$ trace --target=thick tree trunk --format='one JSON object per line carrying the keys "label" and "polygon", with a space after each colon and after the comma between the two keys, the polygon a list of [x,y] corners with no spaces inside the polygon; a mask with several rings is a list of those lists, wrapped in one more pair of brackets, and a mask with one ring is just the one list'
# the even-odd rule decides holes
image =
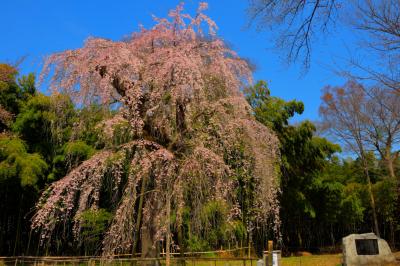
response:
{"label": "thick tree trunk", "polygon": [[184,266],[185,266],[184,253],[185,252],[183,240],[183,234],[184,234],[183,230],[183,226],[181,224],[178,229],[178,242],[180,250],[180,261],[179,265]]}
{"label": "thick tree trunk", "polygon": [[388,158],[385,160],[386,162],[389,174],[390,177],[394,180],[396,180],[396,177],[393,163],[393,159],[392,158]]}
{"label": "thick tree trunk", "polygon": [[248,253],[247,255],[249,259],[251,256],[251,249],[252,235],[250,230],[248,240]]}
{"label": "thick tree trunk", "polygon": [[140,194],[139,199],[139,204],[137,214],[137,218],[136,220],[134,242],[132,248],[132,257],[136,255],[135,254],[139,240],[141,223],[142,214],[144,197],[144,196],[146,188],[147,175],[143,176]]}
{"label": "thick tree trunk", "polygon": [[[397,156],[392,157],[390,150],[388,156],[385,160],[387,165],[389,176],[393,182],[394,181],[396,183],[396,187],[398,187],[398,180],[397,180],[394,168],[394,163],[397,158]],[[393,221],[391,218],[389,222],[390,224],[390,245],[393,250],[395,247],[394,230]],[[398,191],[398,189],[395,190]]]}
{"label": "thick tree trunk", "polygon": [[365,158],[362,158],[364,169],[365,176],[367,181],[368,190],[370,198],[370,202],[373,216],[374,227],[375,229],[375,233],[379,238],[380,236],[379,227],[376,212],[375,201],[372,190],[372,186],[369,174],[367,163],[365,160]]}
{"label": "thick tree trunk", "polygon": [[[150,224],[150,227],[144,226],[146,227],[142,227],[141,232],[141,257],[144,258],[156,258],[157,256],[157,251],[154,245],[154,233]],[[158,263],[155,261],[144,261],[140,264],[143,265],[155,265]]]}

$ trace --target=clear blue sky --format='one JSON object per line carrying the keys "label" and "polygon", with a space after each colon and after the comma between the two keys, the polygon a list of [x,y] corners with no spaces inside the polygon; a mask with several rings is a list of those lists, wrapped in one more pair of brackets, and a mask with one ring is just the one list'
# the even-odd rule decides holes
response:
{"label": "clear blue sky", "polygon": [[[143,1],[127,0],[123,1],[87,0],[2,0],[0,21],[3,28],[0,37],[0,61],[12,63],[22,56],[29,56],[21,66],[21,73],[40,72],[40,63],[44,56],[62,50],[81,47],[85,39],[91,36],[102,37],[117,40],[138,29],[138,25],[142,24],[149,29],[153,24],[152,16],[165,17],[170,9],[176,6],[181,1],[171,0],[159,0]],[[325,84],[338,85],[343,84],[344,80],[334,75],[328,66],[332,64],[332,58],[339,56],[345,57],[354,46],[351,42],[352,36],[340,27],[326,39],[319,42],[314,51],[311,70],[302,77],[300,65],[287,68],[280,58],[281,54],[269,49],[272,45],[268,31],[260,32],[246,28],[247,20],[246,12],[247,0],[209,0],[209,9],[207,13],[216,22],[219,27],[218,35],[228,42],[239,55],[250,59],[258,67],[254,75],[255,80],[262,79],[269,81],[272,94],[287,100],[296,99],[305,102],[305,111],[302,116],[295,118],[295,121],[306,119],[317,120],[321,89]],[[188,11],[194,11],[199,1],[188,0],[185,6]]]}

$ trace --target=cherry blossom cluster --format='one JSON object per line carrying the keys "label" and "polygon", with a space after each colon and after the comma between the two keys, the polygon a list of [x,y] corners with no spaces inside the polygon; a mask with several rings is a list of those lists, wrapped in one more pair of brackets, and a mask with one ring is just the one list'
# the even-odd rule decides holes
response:
{"label": "cherry blossom cluster", "polygon": [[[278,140],[271,130],[256,121],[252,115],[252,111],[241,92],[241,88],[251,81],[251,70],[246,61],[237,56],[216,34],[216,24],[202,12],[207,8],[207,3],[201,3],[195,17],[182,13],[183,4],[169,13],[169,19],[156,18],[157,24],[151,29],[143,29],[124,41],[114,41],[97,38],[89,38],[83,48],[58,53],[50,56],[45,63],[43,77],[51,73],[51,86],[55,91],[67,93],[79,104],[87,104],[100,101],[106,105],[118,103],[120,107],[116,116],[101,123],[100,127],[110,139],[115,133],[112,127],[124,121],[130,124],[133,141],[120,145],[108,147],[72,171],[65,177],[50,186],[38,203],[38,210],[33,220],[33,228],[40,229],[43,240],[49,240],[56,226],[72,219],[75,239],[79,239],[80,230],[79,215],[85,210],[99,208],[102,189],[112,178],[113,204],[108,208],[115,214],[103,241],[103,252],[107,255],[132,251],[139,240],[149,236],[154,243],[165,238],[168,215],[166,211],[167,196],[172,205],[170,210],[176,214],[175,229],[182,225],[182,213],[184,208],[189,208],[191,226],[194,231],[201,231],[200,213],[203,205],[216,200],[228,209],[227,220],[231,221],[240,217],[240,208],[235,191],[238,185],[234,177],[237,168],[253,177],[256,183],[255,200],[257,222],[269,222],[272,216],[279,224],[278,183],[277,176]],[[136,208],[139,198],[143,199],[142,209]],[[208,31],[204,31],[204,25],[208,26]],[[230,163],[240,160],[240,164]],[[140,225],[140,231],[135,230]]]}

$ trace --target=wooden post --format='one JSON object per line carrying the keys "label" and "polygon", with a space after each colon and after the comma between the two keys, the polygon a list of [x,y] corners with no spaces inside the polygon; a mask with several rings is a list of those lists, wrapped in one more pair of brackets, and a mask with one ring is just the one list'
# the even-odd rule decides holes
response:
{"label": "wooden post", "polygon": [[270,240],[268,242],[268,250],[270,254],[272,253],[273,249],[273,242],[274,241]]}
{"label": "wooden post", "polygon": [[266,264],[264,265],[271,266],[272,264],[272,256],[273,246],[273,242],[274,241],[270,240],[269,239],[267,247],[268,249],[268,250],[266,254],[267,255],[266,258]]}
{"label": "wooden post", "polygon": [[269,266],[268,258],[269,256],[268,251],[264,251],[263,254],[263,258],[264,266]]}
{"label": "wooden post", "polygon": [[170,214],[171,204],[170,199],[170,195],[169,192],[166,198],[166,214],[167,218],[166,225],[167,229],[166,236],[166,266],[170,266]]}
{"label": "wooden post", "polygon": [[249,232],[249,236],[248,247],[248,258],[250,258],[251,254],[251,247],[252,237],[251,232]]}

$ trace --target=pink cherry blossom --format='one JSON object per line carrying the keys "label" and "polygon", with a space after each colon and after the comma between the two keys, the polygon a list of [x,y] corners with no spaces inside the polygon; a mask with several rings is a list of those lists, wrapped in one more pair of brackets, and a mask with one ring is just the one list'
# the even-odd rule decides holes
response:
{"label": "pink cherry blossom", "polygon": [[[171,197],[172,211],[176,213],[176,228],[182,224],[182,210],[188,206],[191,210],[191,221],[194,230],[201,230],[199,219],[201,205],[216,200],[230,208],[228,219],[234,219],[241,213],[234,189],[238,186],[234,178],[235,166],[230,163],[238,150],[243,153],[242,170],[253,176],[256,183],[255,200],[258,221],[265,223],[275,218],[275,228],[279,227],[277,166],[278,160],[278,140],[271,130],[259,123],[253,118],[251,109],[241,92],[241,88],[252,81],[252,73],[247,63],[231,50],[216,35],[216,24],[202,12],[207,8],[207,3],[201,3],[195,17],[182,13],[184,5],[180,5],[169,13],[169,19],[156,19],[157,24],[151,29],[133,33],[128,40],[114,41],[98,38],[89,38],[82,48],[66,51],[52,55],[46,60],[42,79],[51,74],[51,86],[54,91],[68,93],[76,103],[83,104],[100,101],[105,105],[119,103],[120,108],[116,117],[101,124],[106,135],[113,135],[112,125],[123,120],[130,124],[134,141],[102,151],[70,172],[67,176],[51,185],[43,194],[37,206],[37,212],[33,219],[33,228],[40,229],[43,242],[51,240],[53,231],[59,223],[72,219],[75,239],[79,240],[80,226],[78,217],[85,209],[98,209],[102,184],[112,182],[114,209],[114,218],[103,240],[103,252],[107,255],[118,253],[130,252],[136,238],[135,231],[139,210],[142,214],[141,235],[145,230],[152,233],[154,243],[166,237],[166,198]],[[143,210],[134,209],[140,194],[140,185],[147,180]],[[202,32],[203,23],[208,27],[208,32]]]}

